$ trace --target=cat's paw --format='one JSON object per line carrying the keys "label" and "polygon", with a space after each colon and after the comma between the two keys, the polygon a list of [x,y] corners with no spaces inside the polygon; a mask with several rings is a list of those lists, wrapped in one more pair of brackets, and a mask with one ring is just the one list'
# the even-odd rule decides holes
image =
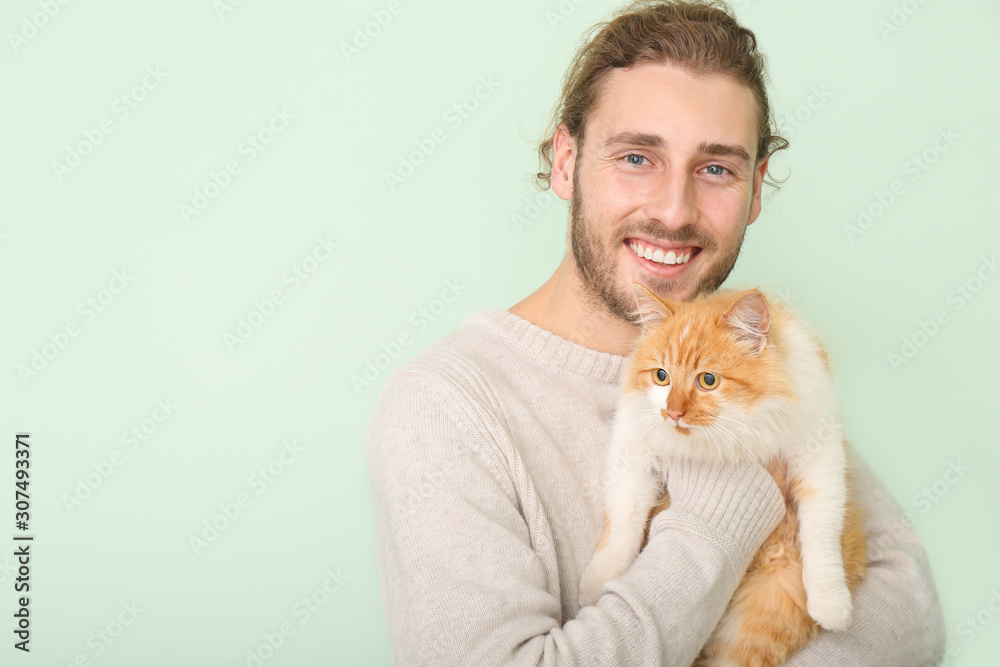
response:
{"label": "cat's paw", "polygon": [[579,604],[581,608],[590,605],[595,604],[599,596],[599,588],[607,579],[601,571],[602,569],[595,559],[586,569],[581,579],[579,589]]}
{"label": "cat's paw", "polygon": [[599,589],[603,581],[598,581],[585,575],[582,579],[580,584],[578,601],[581,608],[595,604],[599,595]]}
{"label": "cat's paw", "polygon": [[810,591],[807,595],[807,612],[822,628],[833,631],[845,631],[850,624],[852,617],[852,602],[850,593],[845,585]]}
{"label": "cat's paw", "polygon": [[616,578],[619,574],[610,559],[598,553],[585,570],[581,578],[579,589],[579,603],[581,607],[595,604],[599,596],[599,590],[602,584],[611,579]]}

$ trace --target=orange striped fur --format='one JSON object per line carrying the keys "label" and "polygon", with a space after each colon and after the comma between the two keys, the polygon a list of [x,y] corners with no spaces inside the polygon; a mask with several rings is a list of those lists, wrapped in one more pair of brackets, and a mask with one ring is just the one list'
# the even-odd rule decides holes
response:
{"label": "orange striped fur", "polygon": [[[622,394],[645,395],[653,388],[653,372],[671,360],[671,390],[661,416],[673,432],[671,444],[681,456],[705,457],[704,452],[685,453],[683,448],[695,428],[712,425],[727,403],[749,413],[762,401],[779,397],[795,404],[799,399],[788,375],[790,345],[805,346],[829,376],[830,360],[818,337],[806,328],[795,329],[799,338],[790,340],[792,313],[769,302],[765,345],[751,334],[743,339],[724,323],[736,298],[747,291],[722,290],[688,303],[660,299],[636,287],[640,306],[644,297],[648,306],[637,311],[653,318],[646,322],[629,359]],[[780,665],[820,631],[820,626],[809,616],[803,582],[797,510],[801,501],[815,497],[816,491],[789,477],[787,464],[779,455],[740,451],[730,444],[733,451],[718,451],[724,458],[747,460],[746,453],[766,464],[786,500],[787,514],[757,552],[723,616],[697,660],[694,667],[770,667]],[[863,513],[855,502],[848,471],[841,543],[846,585],[853,594],[864,575],[867,559]],[[701,391],[694,386],[700,368],[714,370],[724,378],[717,391]],[[649,514],[641,545],[646,543],[652,518],[671,504],[666,494]],[[682,410],[687,428],[671,423],[666,410]],[[608,536],[606,531],[598,550],[606,548]],[[610,530],[606,512],[605,529]]]}
{"label": "orange striped fur", "polygon": [[[736,667],[769,667],[781,665],[810,639],[816,636],[821,628],[806,613],[806,599],[801,576],[801,563],[797,538],[796,497],[797,485],[787,480],[785,466],[775,459],[768,468],[786,499],[787,512],[782,521],[761,546],[737,589],[717,628],[692,667],[706,667],[712,664],[730,664]],[[854,502],[850,476],[848,473],[848,500],[841,543],[848,588],[854,593],[866,570],[867,560],[866,540],[862,509]],[[664,498],[650,513],[643,541],[644,548],[652,518],[670,505],[669,495],[664,493]],[[724,636],[723,630],[728,627],[738,628],[734,635]]]}

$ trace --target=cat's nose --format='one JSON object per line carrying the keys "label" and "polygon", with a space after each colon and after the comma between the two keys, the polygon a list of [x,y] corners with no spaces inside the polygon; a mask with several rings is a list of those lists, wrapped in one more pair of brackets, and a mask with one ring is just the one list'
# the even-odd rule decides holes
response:
{"label": "cat's nose", "polygon": [[678,423],[681,417],[685,412],[681,410],[673,410],[668,408],[666,411],[669,417]]}

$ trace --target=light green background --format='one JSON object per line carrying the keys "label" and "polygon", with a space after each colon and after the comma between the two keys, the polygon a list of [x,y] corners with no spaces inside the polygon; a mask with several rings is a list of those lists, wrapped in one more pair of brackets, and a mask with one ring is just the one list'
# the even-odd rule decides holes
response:
{"label": "light green background", "polygon": [[[7,444],[0,468],[0,542],[13,544],[13,436],[21,429],[32,433],[32,653],[12,649],[13,557],[0,555],[1,664],[68,665],[82,655],[96,665],[241,665],[285,621],[296,630],[265,665],[389,665],[392,661],[381,606],[364,438],[373,403],[392,369],[454,328],[476,309],[509,307],[548,278],[562,255],[568,206],[545,194],[537,216],[527,178],[536,168],[534,149],[570,57],[585,29],[616,6],[604,0],[485,3],[398,0],[399,13],[350,60],[341,49],[387,3],[245,1],[221,16],[211,0],[154,3],[101,0],[63,4],[25,43],[12,42],[45,2],[10,0],[0,8],[0,128],[1,436]],[[728,284],[783,290],[829,345],[852,441],[919,526],[936,578],[959,665],[994,665],[1000,648],[1000,620],[963,635],[960,625],[1000,590],[996,413],[1000,280],[989,281],[959,310],[953,292],[1000,250],[997,212],[1000,5],[989,0],[803,2],[752,0],[735,3],[769,57],[774,102],[793,147],[772,161],[772,172],[789,178],[748,232],[743,254]],[[384,175],[438,127],[446,139],[403,183],[390,190]],[[185,222],[179,209],[232,160],[240,170],[202,212]],[[198,555],[188,541],[242,493],[251,503]],[[244,343],[230,350],[224,338],[277,288],[284,299]],[[403,332],[413,340],[370,385],[356,390],[350,380]],[[53,165],[108,118],[114,127],[77,168],[59,178]],[[320,236],[340,245],[296,290],[283,277],[313,252]],[[893,369],[888,358],[941,309],[947,318],[909,361]],[[850,240],[846,228],[898,179],[901,191],[864,233]],[[295,116],[252,161],[240,145],[267,126],[276,108]],[[115,102],[158,66],[167,76],[123,119]],[[157,398],[178,406],[133,452],[121,437],[153,416]],[[444,114],[474,92],[481,76],[499,84],[457,128]],[[289,439],[303,449],[262,492],[250,477],[276,459]],[[68,509],[67,498],[116,451],[121,461],[86,500]],[[450,280],[466,287],[425,329],[416,322]],[[20,370],[73,323],[80,330],[25,381]],[[342,582],[304,623],[296,602],[321,589],[330,571]],[[143,610],[110,646],[97,639],[132,601]],[[121,269],[134,276],[119,293],[103,292]],[[914,180],[912,158],[926,151],[934,162]],[[112,298],[91,321],[81,301]],[[954,461],[971,468],[951,485],[944,477]],[[927,488],[937,502],[915,500]],[[950,127],[951,144],[934,139]]]}

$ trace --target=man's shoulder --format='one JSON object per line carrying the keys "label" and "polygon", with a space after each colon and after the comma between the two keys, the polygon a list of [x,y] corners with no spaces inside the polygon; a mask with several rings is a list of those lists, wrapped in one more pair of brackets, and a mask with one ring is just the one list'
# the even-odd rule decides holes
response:
{"label": "man's shoulder", "polygon": [[380,392],[377,404],[413,393],[433,392],[438,400],[453,401],[467,405],[489,403],[491,398],[490,380],[507,373],[517,360],[510,345],[505,341],[500,323],[504,319],[505,311],[495,310],[480,310],[469,315],[456,328],[398,366],[389,377]]}
{"label": "man's shoulder", "polygon": [[498,433],[504,430],[503,387],[510,385],[501,379],[518,361],[497,322],[504,319],[504,311],[485,311],[472,312],[459,326],[401,364],[389,377],[381,389],[368,423],[367,449],[372,460],[382,462],[386,459],[419,454],[422,459],[445,459],[454,456],[454,440],[483,442],[493,442]]}
{"label": "man's shoulder", "polygon": [[502,362],[506,351],[503,338],[495,324],[504,312],[496,310],[480,310],[470,314],[453,330],[438,339],[402,363],[390,376],[390,380],[416,376],[436,386],[454,386],[493,369]]}

